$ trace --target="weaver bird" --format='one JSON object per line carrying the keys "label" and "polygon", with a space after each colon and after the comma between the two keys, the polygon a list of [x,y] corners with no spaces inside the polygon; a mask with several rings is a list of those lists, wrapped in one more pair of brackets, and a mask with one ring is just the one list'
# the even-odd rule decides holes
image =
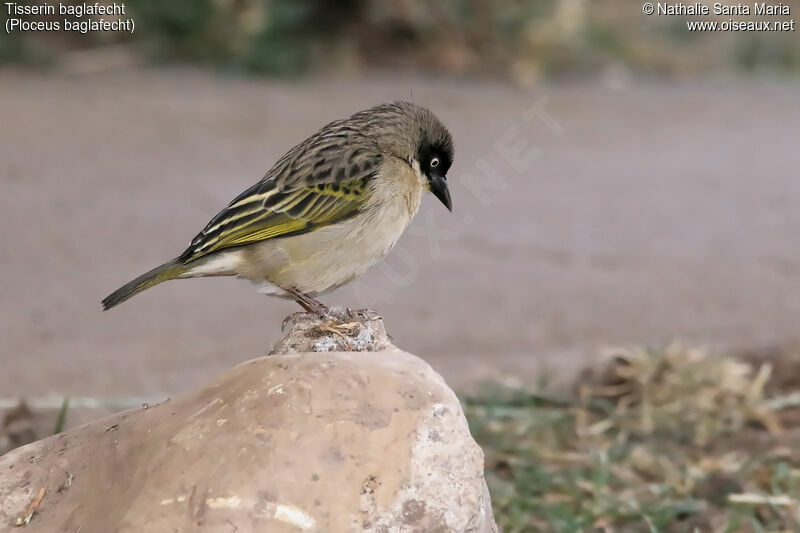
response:
{"label": "weaver bird", "polygon": [[238,276],[259,284],[262,293],[295,300],[308,312],[323,313],[328,309],[315,298],[359,277],[392,249],[418,210],[424,190],[432,192],[448,209],[452,209],[446,174],[452,163],[454,152],[451,135],[437,117],[427,109],[405,101],[382,105],[356,113],[349,118],[332,122],[287,152],[260,181],[235,198],[205,226],[182,254],[124,285],[102,301],[105,310],[113,307],[141,292],[167,280],[211,276]]}

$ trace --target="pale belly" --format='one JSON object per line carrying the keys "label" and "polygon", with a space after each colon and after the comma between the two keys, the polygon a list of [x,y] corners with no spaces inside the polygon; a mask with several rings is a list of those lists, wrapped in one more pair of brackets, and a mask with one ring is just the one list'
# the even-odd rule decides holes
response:
{"label": "pale belly", "polygon": [[411,213],[406,209],[382,209],[379,215],[367,212],[348,220],[301,235],[268,240],[245,249],[238,274],[261,285],[261,291],[271,295],[284,296],[283,288],[295,288],[311,296],[322,294],[337,288],[361,276],[372,266],[383,258],[395,245],[411,220]]}
{"label": "pale belly", "polygon": [[218,275],[237,275],[260,285],[260,291],[271,295],[289,297],[284,289],[293,288],[311,296],[325,293],[356,279],[384,257],[395,245],[419,208],[423,189],[420,176],[403,163],[387,162],[383,166],[387,176],[379,178],[392,181],[392,185],[373,189],[366,207],[361,213],[349,219],[296,236],[269,239],[258,243],[217,253],[199,264],[183,277]]}

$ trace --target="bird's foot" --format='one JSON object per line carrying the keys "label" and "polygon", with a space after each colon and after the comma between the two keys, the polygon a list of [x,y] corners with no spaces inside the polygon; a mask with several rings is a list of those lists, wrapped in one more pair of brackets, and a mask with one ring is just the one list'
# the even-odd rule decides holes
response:
{"label": "bird's foot", "polygon": [[368,309],[354,310],[348,307],[335,306],[328,309],[324,316],[326,320],[314,326],[317,331],[330,333],[338,337],[342,340],[345,347],[349,350],[355,349],[353,343],[360,334],[363,328],[372,328],[367,324],[373,321],[383,319],[375,310]]}
{"label": "bird's foot", "polygon": [[296,313],[284,319],[281,328],[285,332],[287,325],[295,323],[304,316],[313,315],[318,318],[309,317],[316,321],[321,320],[318,325],[322,329],[338,335],[345,339],[347,335],[351,335],[362,323],[382,319],[382,315],[371,309],[354,310],[349,307],[335,306],[330,308],[312,297],[295,288],[283,289],[304,309],[305,313]]}
{"label": "bird's foot", "polygon": [[354,310],[349,307],[333,306],[326,311],[325,316],[334,321],[356,320],[357,321],[382,319],[382,315],[371,309],[364,309]]}

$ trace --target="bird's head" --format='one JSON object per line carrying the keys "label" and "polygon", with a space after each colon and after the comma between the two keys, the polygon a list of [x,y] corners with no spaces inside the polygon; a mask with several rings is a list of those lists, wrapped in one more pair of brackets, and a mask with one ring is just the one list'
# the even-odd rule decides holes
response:
{"label": "bird's head", "polygon": [[433,117],[436,121],[436,125],[431,125],[420,139],[415,157],[412,161],[412,168],[421,174],[426,188],[430,191],[452,212],[452,205],[447,180],[447,173],[452,164],[454,155],[453,144],[449,132]]}
{"label": "bird's head", "polygon": [[384,151],[389,153],[407,162],[414,170],[422,186],[431,192],[452,212],[452,205],[447,180],[447,173],[451,166],[454,158],[454,148],[452,138],[448,130],[430,110],[412,103],[402,101],[376,107],[369,111],[374,124],[380,124],[378,135]]}

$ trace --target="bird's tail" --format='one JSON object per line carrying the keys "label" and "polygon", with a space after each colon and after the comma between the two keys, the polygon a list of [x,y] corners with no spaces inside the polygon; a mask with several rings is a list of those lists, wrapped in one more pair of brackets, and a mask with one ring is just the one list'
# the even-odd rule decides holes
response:
{"label": "bird's tail", "polygon": [[178,259],[174,259],[157,267],[127,283],[102,300],[103,309],[107,310],[125,301],[143,291],[163,282],[177,278],[187,270],[185,265]]}

